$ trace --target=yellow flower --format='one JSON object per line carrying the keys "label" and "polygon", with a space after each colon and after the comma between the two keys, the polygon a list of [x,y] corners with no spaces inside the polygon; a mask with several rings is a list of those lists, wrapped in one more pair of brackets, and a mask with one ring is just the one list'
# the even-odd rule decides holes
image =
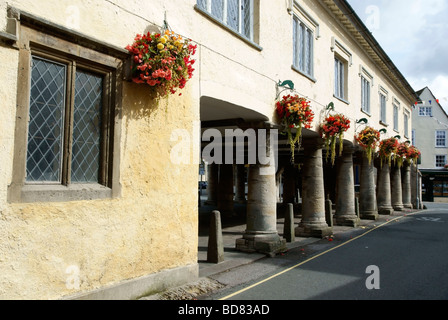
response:
{"label": "yellow flower", "polygon": [[167,42],[167,38],[164,36],[162,37],[161,37],[159,41],[161,42],[159,43],[165,44]]}
{"label": "yellow flower", "polygon": [[157,47],[159,50],[163,50],[164,48],[164,44],[160,43],[157,45]]}

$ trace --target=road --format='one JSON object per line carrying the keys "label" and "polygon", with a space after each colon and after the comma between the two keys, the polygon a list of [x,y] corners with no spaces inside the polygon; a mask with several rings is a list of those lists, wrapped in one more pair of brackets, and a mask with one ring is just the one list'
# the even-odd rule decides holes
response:
{"label": "road", "polygon": [[[258,269],[259,277],[243,284],[213,295],[208,299],[237,300],[391,300],[448,300],[448,205],[428,205],[428,210],[415,214],[403,216],[399,218],[392,217],[382,225],[369,229],[350,232],[330,240],[325,239],[310,245],[292,250],[282,256],[264,260],[260,264],[248,267]],[[250,269],[246,269],[247,274],[251,273]],[[263,274],[262,269],[268,272]]]}

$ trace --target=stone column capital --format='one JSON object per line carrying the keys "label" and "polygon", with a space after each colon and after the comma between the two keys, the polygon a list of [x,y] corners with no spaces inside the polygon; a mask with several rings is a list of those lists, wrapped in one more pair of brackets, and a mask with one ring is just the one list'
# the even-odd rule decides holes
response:
{"label": "stone column capital", "polygon": [[303,139],[302,143],[302,147],[303,147],[305,152],[309,151],[313,151],[317,150],[322,149],[325,147],[325,140],[319,137],[315,137],[313,138],[309,138]]}

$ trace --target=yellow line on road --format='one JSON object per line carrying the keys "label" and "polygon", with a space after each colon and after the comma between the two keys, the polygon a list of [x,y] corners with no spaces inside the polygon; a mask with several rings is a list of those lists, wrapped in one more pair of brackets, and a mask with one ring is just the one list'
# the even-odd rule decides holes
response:
{"label": "yellow line on road", "polygon": [[348,244],[368,234],[373,231],[390,223],[400,219],[406,216],[414,215],[421,212],[420,210],[419,212],[409,213],[403,216],[400,216],[392,219],[367,231],[364,233],[341,244],[323,252],[312,257],[296,265],[284,270],[265,279],[247,287],[218,300],[226,300],[231,298],[242,293],[262,284],[303,265],[321,256],[339,248]]}

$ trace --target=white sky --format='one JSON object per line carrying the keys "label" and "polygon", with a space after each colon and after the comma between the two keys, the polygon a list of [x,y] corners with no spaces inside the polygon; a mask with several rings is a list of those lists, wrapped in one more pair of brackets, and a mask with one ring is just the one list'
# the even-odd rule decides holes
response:
{"label": "white sky", "polygon": [[416,91],[428,86],[444,108],[448,110],[448,0],[347,0],[400,71]]}

